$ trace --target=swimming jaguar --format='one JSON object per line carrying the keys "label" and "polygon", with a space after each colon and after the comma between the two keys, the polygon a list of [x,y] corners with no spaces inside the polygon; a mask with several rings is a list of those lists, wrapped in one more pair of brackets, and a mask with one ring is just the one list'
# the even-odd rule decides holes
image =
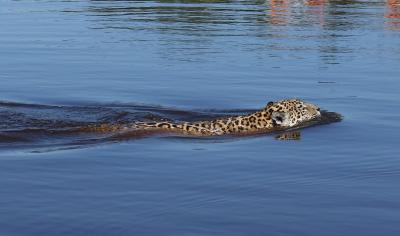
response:
{"label": "swimming jaguar", "polygon": [[318,106],[298,99],[288,99],[275,102],[269,102],[266,107],[250,114],[223,118],[207,121],[185,122],[137,122],[130,124],[96,124],[87,126],[81,129],[81,131],[89,132],[120,132],[133,130],[140,131],[150,130],[157,131],[162,131],[197,136],[208,136],[225,135],[262,133],[271,132],[278,130],[282,130],[298,126],[306,122],[317,118],[321,116],[320,109]]}

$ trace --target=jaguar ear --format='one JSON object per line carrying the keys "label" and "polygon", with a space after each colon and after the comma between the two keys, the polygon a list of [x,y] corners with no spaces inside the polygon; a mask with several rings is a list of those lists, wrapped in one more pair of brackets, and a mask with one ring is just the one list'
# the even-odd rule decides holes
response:
{"label": "jaguar ear", "polygon": [[271,100],[270,102],[268,102],[264,109],[268,109],[270,107],[274,104]]}
{"label": "jaguar ear", "polygon": [[275,122],[277,124],[282,125],[286,123],[287,119],[287,114],[283,112],[279,112],[275,111],[273,112],[272,113],[271,117]]}

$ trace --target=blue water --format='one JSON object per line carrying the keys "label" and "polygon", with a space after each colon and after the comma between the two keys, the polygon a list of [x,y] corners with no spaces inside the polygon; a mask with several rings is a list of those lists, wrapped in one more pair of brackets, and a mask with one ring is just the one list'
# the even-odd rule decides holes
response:
{"label": "blue water", "polygon": [[277,141],[271,135],[250,137],[219,139],[200,139],[159,136],[65,147],[48,137],[32,136],[40,140],[39,144],[29,142],[18,145],[4,139],[0,149],[0,235],[297,235],[400,235],[400,201],[400,151],[399,147],[400,109],[400,1],[328,1],[316,0],[294,1],[212,0],[114,1],[64,1],[0,0],[0,119],[0,129],[5,130],[35,123],[36,118],[57,117],[57,121],[106,119],[141,105],[185,116],[186,112],[220,112],[262,108],[268,101],[296,97],[315,103],[325,109],[341,113],[344,118],[342,122],[303,129],[300,141]]}

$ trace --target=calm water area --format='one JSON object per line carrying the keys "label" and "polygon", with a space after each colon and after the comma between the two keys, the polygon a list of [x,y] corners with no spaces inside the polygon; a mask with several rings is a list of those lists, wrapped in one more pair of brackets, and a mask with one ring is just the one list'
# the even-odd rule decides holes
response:
{"label": "calm water area", "polygon": [[[63,235],[233,235],[351,236],[400,235],[400,0],[335,0],[169,0],[147,1],[33,0],[0,0],[0,236]],[[341,122],[301,129],[301,140],[280,142],[271,135],[229,138],[189,138],[173,136],[158,136],[90,143],[88,137],[72,136],[53,137],[45,132],[50,128],[81,124],[88,122],[130,120],[152,116],[182,120],[208,118],[243,113],[264,107],[268,102],[293,97],[300,98],[344,115]]]}

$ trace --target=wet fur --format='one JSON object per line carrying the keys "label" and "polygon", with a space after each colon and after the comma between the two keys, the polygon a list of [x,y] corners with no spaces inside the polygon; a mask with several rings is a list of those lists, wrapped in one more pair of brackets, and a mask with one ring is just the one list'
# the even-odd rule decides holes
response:
{"label": "wet fur", "polygon": [[290,99],[276,102],[269,102],[265,108],[247,115],[229,117],[208,121],[186,122],[177,123],[173,122],[137,122],[129,125],[115,124],[107,124],[92,125],[82,128],[81,131],[88,132],[117,132],[145,130],[150,131],[158,131],[184,134],[198,136],[233,135],[240,135],[258,133],[272,132],[278,129],[288,128],[293,127],[320,116],[319,108],[313,104],[307,103],[298,99]]}

